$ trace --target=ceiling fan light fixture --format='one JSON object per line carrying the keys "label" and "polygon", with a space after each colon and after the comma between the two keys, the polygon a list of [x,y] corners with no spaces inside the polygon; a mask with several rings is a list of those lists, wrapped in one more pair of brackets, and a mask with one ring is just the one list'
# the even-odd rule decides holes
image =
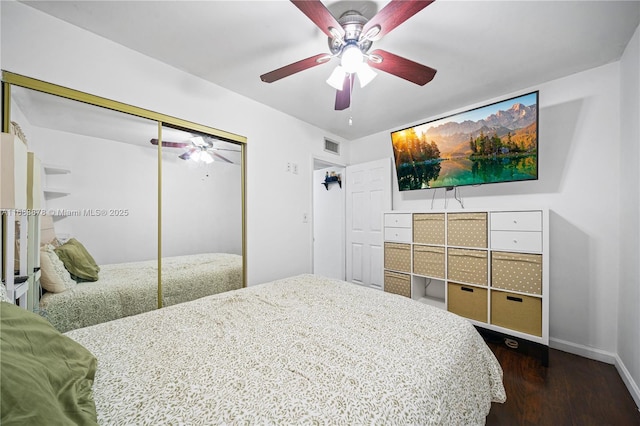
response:
{"label": "ceiling fan light fixture", "polygon": [[378,75],[367,63],[363,62],[357,72],[357,74],[361,89],[368,84]]}
{"label": "ceiling fan light fixture", "polygon": [[363,62],[364,56],[362,52],[358,46],[355,42],[348,42],[344,48],[342,52],[341,59],[341,64],[345,71],[350,74],[355,72],[359,69]]}
{"label": "ceiling fan light fixture", "polygon": [[191,138],[190,139],[190,140],[193,144],[201,147],[206,146],[206,143],[203,137],[199,136],[195,136]]}
{"label": "ceiling fan light fixture", "polygon": [[344,79],[346,75],[346,72],[342,66],[338,65],[334,70],[328,79],[326,80],[328,84],[337,90],[342,90],[343,86]]}
{"label": "ceiling fan light fixture", "polygon": [[205,150],[202,150],[200,153],[200,157],[199,159],[200,161],[205,163],[206,164],[211,164],[214,160],[210,153]]}

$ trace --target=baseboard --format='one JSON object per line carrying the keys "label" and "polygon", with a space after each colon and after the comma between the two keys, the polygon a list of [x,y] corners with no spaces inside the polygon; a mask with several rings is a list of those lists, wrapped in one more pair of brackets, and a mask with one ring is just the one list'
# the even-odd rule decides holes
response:
{"label": "baseboard", "polygon": [[640,389],[622,361],[617,354],[585,346],[562,340],[550,338],[549,345],[552,348],[584,357],[614,365],[630,393],[636,404],[640,409]]}
{"label": "baseboard", "polygon": [[549,338],[549,347],[584,357],[614,365],[616,364],[617,354],[586,346],[554,338]]}
{"label": "baseboard", "polygon": [[635,381],[618,355],[616,355],[616,359],[615,366],[621,377],[623,381],[627,387],[640,411],[640,389]]}

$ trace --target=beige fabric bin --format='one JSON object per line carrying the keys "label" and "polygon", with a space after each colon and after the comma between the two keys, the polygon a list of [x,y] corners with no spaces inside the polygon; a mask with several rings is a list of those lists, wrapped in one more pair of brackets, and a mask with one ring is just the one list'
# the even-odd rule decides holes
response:
{"label": "beige fabric bin", "polygon": [[445,278],[445,251],[444,247],[427,246],[413,245],[413,273],[430,277],[439,278]]}
{"label": "beige fabric bin", "polygon": [[447,254],[448,268],[448,279],[454,281],[483,285],[488,285],[488,267],[487,252],[481,250],[461,249],[449,248]]}
{"label": "beige fabric bin", "polygon": [[426,244],[445,245],[445,215],[442,213],[431,213],[427,214],[413,214],[413,243]]}
{"label": "beige fabric bin", "polygon": [[447,283],[447,310],[467,318],[487,323],[488,312],[487,301],[487,289],[453,283]]}
{"label": "beige fabric bin", "polygon": [[492,252],[491,259],[492,274],[491,287],[533,294],[542,295],[542,256],[538,254],[529,254],[505,252]]}
{"label": "beige fabric bin", "polygon": [[384,268],[398,271],[409,272],[411,271],[411,253],[410,244],[384,242]]}
{"label": "beige fabric bin", "polygon": [[398,273],[390,271],[384,271],[384,291],[387,292],[396,294],[410,298],[411,296],[411,279],[410,275]]}
{"label": "beige fabric bin", "polygon": [[542,299],[537,297],[529,296],[495,290],[491,292],[491,323],[495,325],[533,335],[542,336]]}
{"label": "beige fabric bin", "polygon": [[447,228],[448,226],[447,237],[448,245],[466,247],[470,247],[487,248],[487,213],[450,213],[447,217]]}

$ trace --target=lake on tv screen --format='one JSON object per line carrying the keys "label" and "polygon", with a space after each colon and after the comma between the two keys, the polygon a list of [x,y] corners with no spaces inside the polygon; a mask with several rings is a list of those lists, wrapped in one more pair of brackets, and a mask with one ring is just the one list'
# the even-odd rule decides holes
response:
{"label": "lake on tv screen", "polygon": [[473,185],[489,183],[528,180],[537,179],[537,154],[525,154],[516,156],[492,158],[471,159],[467,157],[433,160],[411,163],[403,163],[398,168],[398,181],[400,190],[406,190]]}

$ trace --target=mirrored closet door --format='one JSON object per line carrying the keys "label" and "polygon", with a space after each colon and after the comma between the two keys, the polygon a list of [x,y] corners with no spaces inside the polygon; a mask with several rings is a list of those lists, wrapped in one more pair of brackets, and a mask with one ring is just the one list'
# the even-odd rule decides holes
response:
{"label": "mirrored closet door", "polygon": [[239,145],[200,132],[164,125],[161,130],[162,144],[162,162],[161,167],[162,187],[162,291],[163,305],[167,306],[222,292],[240,288],[242,281],[242,151]]}
{"label": "mirrored closet door", "polygon": [[[3,71],[3,131],[19,131],[26,136],[28,148],[39,160],[41,181],[39,227],[40,259],[36,260],[40,281],[46,281],[44,295],[34,294],[33,310],[43,310],[63,331],[243,287],[245,283],[244,166],[244,137]],[[63,285],[74,290],[48,288],[48,276],[43,277],[55,252],[64,264],[65,250],[79,251],[90,259],[77,270],[64,265],[72,280],[62,277]],[[79,313],[80,320],[67,318],[72,310]]]}

